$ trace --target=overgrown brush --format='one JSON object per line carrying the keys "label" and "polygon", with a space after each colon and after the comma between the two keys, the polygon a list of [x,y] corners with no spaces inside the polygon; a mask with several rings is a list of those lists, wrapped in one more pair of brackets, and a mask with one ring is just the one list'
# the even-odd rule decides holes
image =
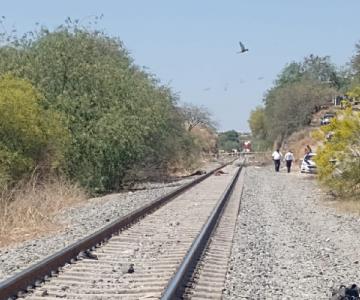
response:
{"label": "overgrown brush", "polygon": [[41,104],[43,97],[31,84],[29,81],[16,78],[10,75],[6,75],[0,78],[0,185],[0,190],[7,186],[11,186],[29,175],[36,169],[37,174],[48,175],[52,173],[62,165],[64,158],[65,150],[69,140],[69,133],[65,127],[61,114],[53,110],[44,108]]}
{"label": "overgrown brush", "polygon": [[329,125],[321,127],[319,131],[314,134],[317,138],[325,140],[324,145],[318,150],[318,154],[316,160],[319,172],[319,179],[340,197],[356,199],[360,200],[360,113],[349,109],[342,113],[338,114],[336,119],[333,119]]}
{"label": "overgrown brush", "polygon": [[12,242],[18,242],[54,230],[58,230],[61,225],[56,222],[55,215],[64,208],[86,200],[86,195],[83,189],[62,178],[58,178],[50,180],[45,183],[40,183],[36,177],[33,178],[25,182],[18,183],[16,186],[9,190],[3,190],[0,196],[0,247],[8,244]]}
{"label": "overgrown brush", "polygon": [[[43,95],[40,104],[43,111],[55,112],[66,120],[64,130],[69,133],[69,142],[66,148],[54,147],[52,143],[43,143],[40,148],[46,152],[48,148],[60,150],[62,161],[61,171],[69,178],[79,183],[88,190],[95,193],[103,193],[119,189],[127,171],[145,160],[156,162],[159,166],[181,161],[188,162],[180,158],[198,156],[196,142],[184,127],[185,121],[177,105],[178,96],[168,87],[163,85],[151,74],[134,64],[132,58],[119,39],[111,37],[100,31],[88,30],[67,18],[67,23],[52,31],[45,28],[26,34],[21,38],[0,38],[0,75],[11,74],[17,78],[24,79]],[[0,146],[0,169],[5,161],[15,161],[21,168],[15,172],[21,175],[32,169],[33,163],[23,159],[21,151],[16,147],[7,150],[5,159]],[[7,99],[14,99],[18,90],[14,89]],[[30,141],[37,143],[40,139],[35,135]],[[26,98],[22,97],[20,103],[29,104]],[[66,137],[65,132],[56,135],[56,137]],[[25,129],[32,129],[26,127],[26,118],[22,118]],[[43,156],[41,152],[42,157],[55,158],[52,154]],[[0,137],[3,132],[0,125]],[[14,170],[10,167],[9,172]],[[11,166],[15,164],[5,164]]]}

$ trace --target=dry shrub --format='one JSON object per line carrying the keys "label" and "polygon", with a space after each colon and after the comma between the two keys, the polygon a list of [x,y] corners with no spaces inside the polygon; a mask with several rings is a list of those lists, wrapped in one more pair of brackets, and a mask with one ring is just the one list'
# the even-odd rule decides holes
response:
{"label": "dry shrub", "polygon": [[351,214],[360,215],[360,204],[358,200],[359,199],[346,199],[345,202],[343,198],[342,201],[336,201],[334,204],[335,208],[336,208],[341,211]]}
{"label": "dry shrub", "polygon": [[211,129],[208,128],[204,126],[197,126],[199,127],[194,127],[192,131],[191,132],[192,135],[195,139],[196,143],[200,146],[203,153],[216,153],[217,151],[216,147],[218,137],[216,133]]}
{"label": "dry shrub", "polygon": [[55,222],[54,218],[55,214],[64,208],[86,200],[86,194],[79,186],[75,185],[64,179],[54,179],[45,183],[39,184],[37,179],[34,178],[27,182],[19,184],[17,187],[7,191],[3,191],[0,197],[0,246],[4,246],[13,242],[18,242],[58,229],[60,225]]}
{"label": "dry shrub", "polygon": [[292,150],[294,154],[296,160],[300,160],[304,157],[305,153],[305,148],[308,144],[309,145],[315,153],[317,148],[321,143],[320,142],[312,137],[312,133],[314,130],[314,128],[310,127],[307,128],[303,129],[294,133],[287,138],[283,146],[285,151],[284,152],[287,150]]}

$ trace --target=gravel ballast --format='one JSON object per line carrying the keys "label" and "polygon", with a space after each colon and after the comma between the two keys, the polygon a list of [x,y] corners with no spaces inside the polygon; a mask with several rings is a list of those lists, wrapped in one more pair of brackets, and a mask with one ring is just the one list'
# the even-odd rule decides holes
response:
{"label": "gravel ballast", "polygon": [[313,177],[295,172],[288,174],[283,171],[276,174],[271,167],[250,167],[246,169],[245,181],[238,220],[224,294],[224,299],[330,299],[333,288],[339,288],[340,284],[360,283],[359,263],[360,259],[360,242],[358,238],[360,231],[360,220],[358,216],[341,213],[325,203],[325,195],[318,187]]}
{"label": "gravel ballast", "polygon": [[[2,281],[31,265],[72,243],[92,233],[111,222],[150,202],[163,195],[196,178],[196,175],[176,182],[166,183],[144,183],[138,186],[141,190],[108,195],[103,197],[90,199],[80,205],[63,210],[56,218],[58,222],[62,226],[60,231],[56,232],[51,232],[49,235],[34,239],[29,240],[15,245],[11,245],[5,248],[0,248],[0,281]],[[213,162],[208,164],[201,169],[208,171],[217,167],[221,164]]]}

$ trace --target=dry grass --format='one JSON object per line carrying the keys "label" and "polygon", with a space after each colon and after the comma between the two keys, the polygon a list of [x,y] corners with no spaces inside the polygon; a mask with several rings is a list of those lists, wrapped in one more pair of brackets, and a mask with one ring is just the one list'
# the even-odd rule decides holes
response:
{"label": "dry grass", "polygon": [[335,201],[333,204],[334,207],[338,210],[342,212],[344,212],[352,214],[360,215],[360,201],[358,200],[342,200],[340,201]]}
{"label": "dry grass", "polygon": [[53,231],[59,228],[59,224],[54,221],[54,215],[64,208],[75,204],[85,200],[86,196],[85,192],[79,187],[68,182],[68,181],[61,179],[52,180],[44,184],[38,184],[36,179],[33,179],[28,182],[20,185],[10,191],[3,192],[0,197],[0,247],[14,242],[18,242]]}
{"label": "dry grass", "polygon": [[360,216],[360,203],[359,199],[355,196],[351,197],[348,196],[346,197],[339,195],[337,195],[332,192],[331,192],[329,188],[324,186],[323,188],[326,192],[326,196],[324,197],[324,201],[327,206],[334,208],[339,212],[342,213],[352,214],[353,215]]}

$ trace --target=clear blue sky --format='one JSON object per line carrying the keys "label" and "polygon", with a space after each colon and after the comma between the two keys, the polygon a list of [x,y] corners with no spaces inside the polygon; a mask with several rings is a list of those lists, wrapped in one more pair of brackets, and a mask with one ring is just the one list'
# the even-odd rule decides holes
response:
{"label": "clear blue sky", "polygon": [[[0,14],[6,17],[6,27],[15,26],[20,32],[34,29],[36,21],[52,29],[63,22],[67,17],[82,19],[84,24],[92,20],[91,15],[105,15],[97,27],[105,30],[108,34],[119,37],[131,53],[138,65],[145,66],[164,83],[170,83],[174,90],[179,93],[182,101],[207,106],[220,124],[220,130],[248,130],[247,121],[251,110],[261,103],[264,92],[270,87],[276,76],[287,62],[300,60],[311,53],[319,55],[330,55],[334,63],[342,65],[349,61],[354,52],[354,44],[360,40],[360,0],[304,0],[300,1],[280,0],[240,0],[226,1],[204,0],[192,1],[148,0],[106,1],[74,0],[50,1],[41,0],[23,1],[15,0],[9,1],[1,0]],[[243,55],[236,54],[239,39],[251,50]]]}

